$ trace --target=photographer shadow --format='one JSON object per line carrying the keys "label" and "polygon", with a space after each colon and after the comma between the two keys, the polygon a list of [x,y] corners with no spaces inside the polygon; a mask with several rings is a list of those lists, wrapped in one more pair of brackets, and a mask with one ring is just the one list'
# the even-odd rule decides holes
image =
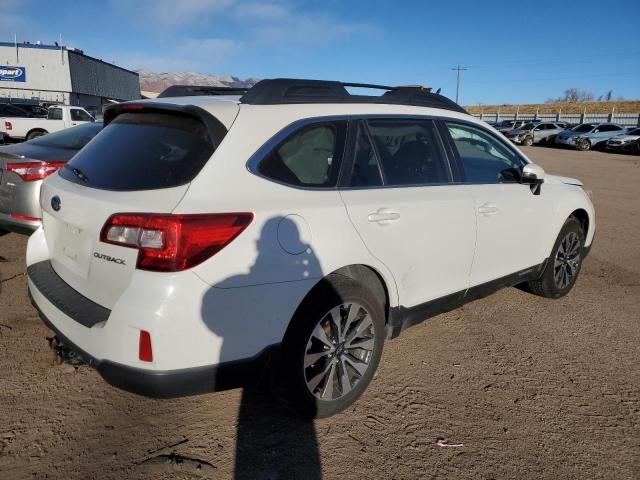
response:
{"label": "photographer shadow", "polygon": [[[261,382],[243,389],[237,421],[234,479],[284,479],[303,478],[307,480],[321,479],[321,464],[316,433],[313,420],[303,418],[275,399],[280,371],[280,354],[272,355],[261,374]],[[254,312],[259,312],[263,308],[277,308],[277,295],[270,299],[270,305],[258,308],[252,305],[251,287],[262,283],[264,278],[273,278],[273,272],[278,272],[280,278],[286,278],[303,280],[322,275],[320,265],[309,246],[302,241],[297,226],[288,218],[277,217],[266,222],[256,243],[257,258],[247,274],[226,278],[222,284],[231,289],[242,288],[244,297],[239,295],[234,297],[243,301],[246,305],[220,304],[219,287],[212,287],[206,294],[202,304],[202,316],[208,328],[221,338],[220,358],[222,362],[235,355],[244,342],[251,341],[251,336],[263,338],[271,330]],[[288,242],[300,245],[301,254],[285,256],[279,246],[279,233],[286,232]],[[234,322],[225,321],[224,312],[231,308],[239,309],[244,314],[234,316]],[[217,380],[224,383],[230,380],[219,375]],[[281,284],[278,288],[287,288]]]}

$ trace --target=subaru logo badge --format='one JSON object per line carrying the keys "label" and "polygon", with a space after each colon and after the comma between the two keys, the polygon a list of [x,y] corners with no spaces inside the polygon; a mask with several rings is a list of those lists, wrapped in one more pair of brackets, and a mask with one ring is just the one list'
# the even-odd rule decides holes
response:
{"label": "subaru logo badge", "polygon": [[61,207],[61,201],[59,197],[57,196],[55,196],[51,198],[51,205],[54,211],[59,211]]}

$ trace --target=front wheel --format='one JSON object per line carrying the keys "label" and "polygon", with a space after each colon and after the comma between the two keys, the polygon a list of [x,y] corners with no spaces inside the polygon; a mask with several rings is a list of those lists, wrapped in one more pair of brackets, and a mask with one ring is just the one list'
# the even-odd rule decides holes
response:
{"label": "front wheel", "polygon": [[579,139],[576,144],[578,150],[583,151],[587,151],[591,148],[591,144],[589,140],[585,139]]}
{"label": "front wheel", "polygon": [[565,223],[557,239],[542,276],[538,280],[529,282],[528,287],[534,294],[549,298],[558,298],[567,294],[574,286],[580,272],[583,258],[582,251],[584,246],[585,234],[579,221],[574,217],[570,217]]}
{"label": "front wheel", "polygon": [[283,344],[283,368],[286,398],[299,413],[308,418],[326,417],[342,411],[355,402],[371,382],[382,354],[385,331],[384,307],[368,288],[345,276],[332,274],[314,289],[299,308],[285,337]]}

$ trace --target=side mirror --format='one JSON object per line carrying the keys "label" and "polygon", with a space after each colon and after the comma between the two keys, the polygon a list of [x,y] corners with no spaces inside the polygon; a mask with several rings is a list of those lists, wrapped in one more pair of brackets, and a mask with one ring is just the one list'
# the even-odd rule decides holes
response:
{"label": "side mirror", "polygon": [[536,185],[542,184],[544,181],[545,173],[543,168],[538,165],[531,163],[525,165],[522,171],[521,183],[525,184]]}

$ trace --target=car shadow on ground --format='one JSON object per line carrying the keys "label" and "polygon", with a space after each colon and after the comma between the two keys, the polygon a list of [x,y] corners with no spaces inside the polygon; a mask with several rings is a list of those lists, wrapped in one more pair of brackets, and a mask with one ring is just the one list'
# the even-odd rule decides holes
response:
{"label": "car shadow on ground", "polygon": [[[234,479],[279,479],[302,478],[306,480],[314,480],[322,478],[320,457],[314,422],[299,415],[278,398],[279,382],[282,371],[279,351],[270,358],[269,364],[265,368],[258,383],[243,389],[237,421]],[[285,217],[275,217],[265,222],[256,244],[257,257],[253,265],[246,274],[238,275],[225,279],[223,283],[230,285],[255,285],[262,279],[273,275],[274,270],[279,272],[280,277],[304,279],[313,278],[321,274],[320,264],[310,247],[302,241],[296,224]],[[204,297],[202,305],[202,317],[207,327],[223,340],[219,359],[235,358],[238,348],[253,335],[266,335],[272,327],[258,324],[263,320],[254,314],[264,308],[277,308],[277,299],[265,307],[259,303],[264,299],[251,299],[251,288],[243,288],[244,301],[248,303],[259,302],[257,307],[245,309],[237,306],[242,313],[235,312],[234,322],[226,321],[221,313],[235,305],[220,305],[219,288],[212,287]],[[299,245],[300,254],[289,256],[285,265],[274,263],[274,259],[283,254],[279,243],[283,231],[289,244]],[[229,379],[218,376],[222,384]]]}

